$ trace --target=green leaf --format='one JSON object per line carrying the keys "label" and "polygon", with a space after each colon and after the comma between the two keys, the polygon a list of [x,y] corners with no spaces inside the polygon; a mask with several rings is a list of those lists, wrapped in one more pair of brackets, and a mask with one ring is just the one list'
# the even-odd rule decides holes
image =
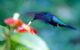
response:
{"label": "green leaf", "polygon": [[26,48],[26,47],[22,45],[18,45],[15,50],[29,50],[29,48]]}
{"label": "green leaf", "polygon": [[10,50],[29,50],[29,49],[22,45],[16,42],[12,41],[11,42],[11,46]]}
{"label": "green leaf", "polygon": [[0,26],[0,41],[3,41],[5,38],[4,29],[5,31],[4,27]]}
{"label": "green leaf", "polygon": [[4,50],[4,45],[0,45],[0,50]]}
{"label": "green leaf", "polygon": [[12,40],[21,44],[28,48],[30,49],[28,50],[49,50],[49,49],[44,41],[38,36],[31,33],[25,33],[19,34],[21,33],[17,33],[11,36],[11,38]]}
{"label": "green leaf", "polygon": [[[9,44],[7,44],[7,42],[8,40],[7,40],[8,34],[9,34],[9,30],[6,27],[0,25],[0,50],[5,50],[6,49],[7,50],[6,46],[8,46]],[[7,45],[6,44],[7,44]]]}
{"label": "green leaf", "polygon": [[10,32],[9,31],[7,28],[0,25],[0,45],[4,44],[6,39],[6,35]]}

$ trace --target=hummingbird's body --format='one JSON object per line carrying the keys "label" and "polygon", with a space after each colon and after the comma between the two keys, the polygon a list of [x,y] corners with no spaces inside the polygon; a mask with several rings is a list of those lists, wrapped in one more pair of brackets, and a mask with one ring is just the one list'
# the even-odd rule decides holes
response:
{"label": "hummingbird's body", "polygon": [[48,12],[35,12],[30,14],[34,14],[33,15],[32,23],[34,20],[40,20],[44,22],[52,25],[53,26],[59,26],[68,28],[72,29],[76,29],[74,27],[64,24],[59,18],[52,14]]}
{"label": "hummingbird's body", "polygon": [[54,26],[57,26],[57,24],[60,24],[58,23],[63,24],[65,24],[60,21],[62,20],[60,20],[55,16],[47,12],[42,12],[40,13],[36,13],[34,16],[33,20],[41,20],[45,22],[46,23],[48,23]]}

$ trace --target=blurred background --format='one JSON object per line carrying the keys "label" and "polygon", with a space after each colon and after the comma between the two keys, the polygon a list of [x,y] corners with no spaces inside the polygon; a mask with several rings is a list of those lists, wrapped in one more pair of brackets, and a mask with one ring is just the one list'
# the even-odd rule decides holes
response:
{"label": "blurred background", "polygon": [[[39,33],[38,35],[45,41],[50,49],[51,50],[80,50],[80,40],[79,43],[76,45],[74,45],[74,44],[70,42],[70,40],[76,38],[80,38],[80,0],[0,0],[0,25],[4,25],[5,27],[4,19],[11,17],[12,17],[15,12],[19,12],[21,14],[20,18],[26,23],[28,23],[31,19],[32,18],[26,15],[27,12],[38,11],[43,11],[50,12],[55,15],[63,21],[64,23],[69,24],[75,27],[76,28],[78,29],[76,30],[72,30],[64,28],[58,27],[54,27],[39,20],[34,21],[31,25],[32,27],[36,29]],[[25,19],[27,20],[24,20]]]}

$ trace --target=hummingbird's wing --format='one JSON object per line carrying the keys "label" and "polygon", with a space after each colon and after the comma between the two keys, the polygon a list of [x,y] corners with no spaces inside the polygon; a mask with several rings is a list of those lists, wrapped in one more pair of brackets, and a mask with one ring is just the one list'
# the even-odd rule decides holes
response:
{"label": "hummingbird's wing", "polygon": [[66,25],[65,24],[62,20],[61,20],[55,16],[54,17],[53,15],[52,20],[58,24]]}

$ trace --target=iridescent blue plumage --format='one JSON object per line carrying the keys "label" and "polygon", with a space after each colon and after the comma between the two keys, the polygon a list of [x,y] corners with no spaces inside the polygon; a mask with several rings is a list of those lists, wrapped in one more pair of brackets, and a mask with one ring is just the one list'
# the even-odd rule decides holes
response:
{"label": "iridescent blue plumage", "polygon": [[46,23],[50,24],[54,26],[59,26],[68,28],[72,29],[76,29],[75,28],[69,25],[64,24],[59,18],[52,14],[48,12],[32,12],[34,13],[31,12],[32,15],[33,13],[33,20],[31,21],[37,20],[41,20]]}

